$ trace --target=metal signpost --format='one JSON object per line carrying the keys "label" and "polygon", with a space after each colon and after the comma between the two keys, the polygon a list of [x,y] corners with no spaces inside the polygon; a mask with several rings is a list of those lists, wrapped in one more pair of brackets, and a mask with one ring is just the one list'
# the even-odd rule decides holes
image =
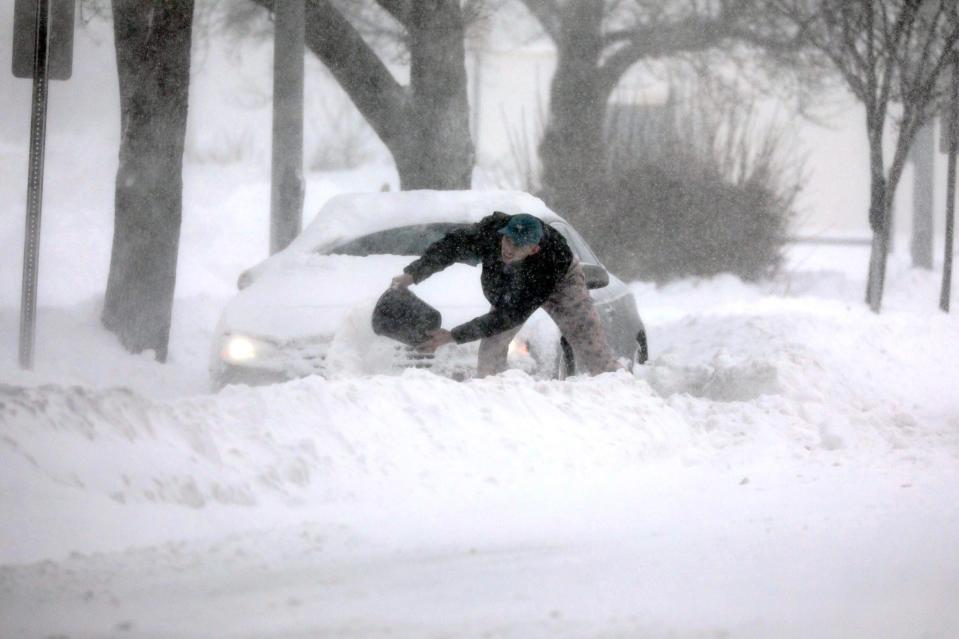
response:
{"label": "metal signpost", "polygon": [[20,327],[19,362],[22,369],[32,369],[35,336],[40,224],[42,199],[48,79],[68,79],[72,71],[72,46],[74,22],[74,0],[17,0],[15,7],[12,70],[15,77],[33,79],[25,234]]}

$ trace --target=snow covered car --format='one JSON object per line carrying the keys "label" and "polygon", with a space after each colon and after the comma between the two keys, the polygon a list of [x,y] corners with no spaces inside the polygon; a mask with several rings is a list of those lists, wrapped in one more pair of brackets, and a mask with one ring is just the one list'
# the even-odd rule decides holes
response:
{"label": "snow covered car", "polygon": [[[216,331],[210,371],[214,388],[233,383],[269,383],[310,375],[395,373],[409,367],[426,368],[461,380],[475,375],[478,342],[446,346],[427,356],[371,331],[371,313],[378,297],[390,286],[391,278],[447,232],[476,222],[495,211],[532,213],[563,234],[584,268],[593,299],[606,327],[608,340],[615,356],[642,363],[646,357],[645,335],[633,295],[619,279],[608,273],[580,235],[570,225],[538,199],[524,192],[494,191],[409,191],[338,195],[330,200],[301,234],[288,247],[239,275],[239,293],[226,305]],[[562,377],[577,372],[573,354],[549,316],[541,308],[532,315],[509,347],[509,365],[542,377]],[[479,265],[455,264],[410,289],[441,312],[445,329],[487,312],[490,306],[481,291]]]}

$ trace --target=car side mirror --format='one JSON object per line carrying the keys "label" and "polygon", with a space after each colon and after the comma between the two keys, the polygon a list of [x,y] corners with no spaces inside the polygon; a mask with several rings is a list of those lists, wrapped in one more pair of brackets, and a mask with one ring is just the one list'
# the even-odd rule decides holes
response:
{"label": "car side mirror", "polygon": [[609,274],[602,266],[591,264],[583,264],[582,268],[585,276],[587,288],[594,289],[603,288],[609,284]]}
{"label": "car side mirror", "polygon": [[238,290],[242,290],[251,284],[254,278],[252,272],[253,268],[246,270],[239,275],[237,282],[237,286]]}
{"label": "car side mirror", "polygon": [[265,264],[269,258],[266,259],[242,272],[238,278],[237,283],[237,288],[241,290],[245,289],[257,279],[261,274]]}

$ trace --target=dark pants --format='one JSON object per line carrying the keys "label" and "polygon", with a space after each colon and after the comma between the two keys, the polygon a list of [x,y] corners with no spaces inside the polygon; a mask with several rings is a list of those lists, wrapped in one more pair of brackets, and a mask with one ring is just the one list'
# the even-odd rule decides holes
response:
{"label": "dark pants", "polygon": [[[579,369],[586,369],[592,374],[613,371],[619,368],[613,357],[606,340],[605,330],[587,289],[585,276],[578,261],[574,261],[564,277],[559,281],[554,291],[541,307],[549,314],[571,346]],[[477,373],[481,377],[498,373],[506,369],[509,344],[523,326],[520,326],[480,340]]]}

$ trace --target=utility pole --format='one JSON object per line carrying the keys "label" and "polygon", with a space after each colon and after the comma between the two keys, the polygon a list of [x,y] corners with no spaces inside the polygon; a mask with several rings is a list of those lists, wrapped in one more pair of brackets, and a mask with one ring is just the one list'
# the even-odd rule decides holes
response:
{"label": "utility pole", "polygon": [[284,0],[274,4],[274,50],[271,200],[270,254],[276,253],[286,247],[300,232],[302,223],[302,210],[304,186],[303,173],[304,27],[304,0]]}

